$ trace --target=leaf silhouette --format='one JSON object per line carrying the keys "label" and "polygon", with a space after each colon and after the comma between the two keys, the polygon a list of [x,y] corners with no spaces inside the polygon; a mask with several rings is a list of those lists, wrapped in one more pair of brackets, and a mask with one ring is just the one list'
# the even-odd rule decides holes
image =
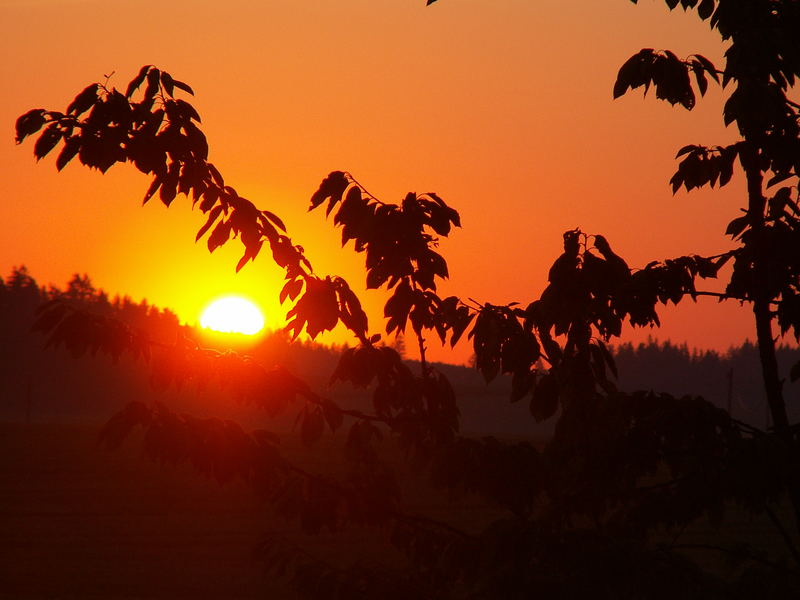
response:
{"label": "leaf silhouette", "polygon": [[133,94],[141,85],[144,81],[147,76],[148,71],[153,65],[144,65],[140,70],[136,77],[132,80],[127,87],[125,96],[130,99]]}
{"label": "leaf silhouette", "polygon": [[98,99],[98,94],[99,84],[95,83],[88,86],[77,95],[67,108],[67,114],[72,114],[77,117],[94,106]]}
{"label": "leaf silhouette", "polygon": [[81,143],[80,139],[77,137],[71,137],[65,141],[65,145],[56,160],[56,168],[60,171],[77,155],[80,149]]}
{"label": "leaf silhouette", "polygon": [[34,154],[38,160],[39,160],[48,154],[62,138],[62,133],[56,122],[47,127],[37,140],[34,146]]}
{"label": "leaf silhouette", "polygon": [[20,144],[28,135],[38,132],[46,122],[44,109],[33,109],[24,114],[17,119],[15,128],[16,132],[15,143]]}

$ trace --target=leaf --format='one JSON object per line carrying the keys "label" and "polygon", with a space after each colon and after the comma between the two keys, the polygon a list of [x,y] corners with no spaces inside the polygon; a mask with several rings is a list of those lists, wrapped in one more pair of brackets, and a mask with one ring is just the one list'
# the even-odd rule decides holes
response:
{"label": "leaf", "polygon": [[697,8],[698,15],[702,20],[706,20],[713,14],[715,6],[714,5],[714,0],[702,0]]}
{"label": "leaf", "polygon": [[728,225],[725,232],[727,236],[728,235],[734,238],[738,237],[747,227],[749,223],[749,217],[745,215],[732,220]]}
{"label": "leaf", "polygon": [[193,106],[189,103],[181,99],[177,99],[179,100],[175,100],[176,105],[178,106],[182,114],[187,116],[192,119],[200,123],[201,121],[199,114]]}
{"label": "leaf", "polygon": [[389,274],[381,269],[375,268],[368,271],[367,275],[366,282],[367,289],[378,289],[389,278]]}
{"label": "leaf", "polygon": [[81,140],[77,135],[66,140],[64,146],[56,160],[56,164],[57,170],[61,171],[78,152],[80,150]]}
{"label": "leaf", "polygon": [[629,88],[634,89],[641,86],[647,88],[652,80],[652,76],[646,71],[653,66],[655,55],[653,48],[644,48],[627,60],[618,71],[617,78],[614,85],[613,92],[614,99],[618,98],[624,94]]}
{"label": "leaf", "polygon": [[210,252],[212,252],[218,247],[222,245],[228,241],[230,237],[231,227],[230,221],[220,221],[212,232],[207,241],[207,246]]}
{"label": "leaf", "polygon": [[302,289],[303,283],[303,279],[297,278],[299,279],[290,280],[285,283],[279,295],[279,300],[282,305],[287,298],[294,300],[299,294]]}
{"label": "leaf", "polygon": [[251,258],[255,258],[250,255],[249,250],[246,250],[242,257],[239,260],[235,268],[236,273],[240,272],[241,270]]}
{"label": "leaf", "polygon": [[127,88],[126,93],[126,97],[130,98],[133,94],[140,86],[143,82],[146,76],[148,71],[153,65],[144,65],[140,70],[136,77],[130,82]]}
{"label": "leaf", "polygon": [[169,96],[171,97],[173,96],[174,86],[173,80],[170,74],[162,71],[160,77],[161,84]]}
{"label": "leaf", "polygon": [[161,177],[157,175],[153,180],[147,190],[143,199],[142,204],[146,204],[149,199],[153,196],[160,186],[162,182]]}
{"label": "leaf", "polygon": [[716,260],[715,267],[718,272],[734,255],[730,253],[728,253],[723,255]]}
{"label": "leaf", "polygon": [[175,80],[173,78],[172,82],[174,86],[190,94],[190,95],[194,95],[194,92],[192,88],[187,84],[181,81]]}
{"label": "leaf", "polygon": [[700,63],[709,75],[718,83],[720,82],[716,67],[714,65],[711,61],[702,55],[696,54],[694,56]]}
{"label": "leaf", "polygon": [[689,111],[695,106],[695,96],[691,84],[687,65],[670,51],[666,50],[663,55],[658,55],[656,61],[652,66],[650,75],[656,86],[656,98],[668,101],[671,105],[680,104]]}
{"label": "leaf", "polygon": [[331,198],[334,204],[341,198],[349,184],[348,180],[345,173],[341,171],[334,171],[329,174],[321,183],[318,189],[312,194],[311,201],[311,205],[309,211],[315,208],[324,202],[327,198]]}
{"label": "leaf", "polygon": [[[341,206],[334,219],[334,224],[337,225],[341,224],[350,225],[353,218],[360,219],[364,213],[364,208],[367,204],[362,198],[361,190],[356,186],[352,186],[348,191]],[[343,234],[343,247],[347,240]],[[329,206],[327,212],[328,215],[333,206]]]}
{"label": "leaf", "polygon": [[721,160],[719,182],[720,187],[724,186],[731,180],[733,173],[735,160],[738,154],[738,145],[731,145],[721,150]]}
{"label": "leaf", "polygon": [[167,174],[162,180],[162,184],[159,193],[160,199],[168,208],[177,195],[177,189],[179,173],[177,167],[177,163],[172,163]]}
{"label": "leaf", "polygon": [[38,160],[39,160],[48,154],[62,138],[63,134],[59,128],[57,123],[52,123],[40,136],[36,142],[34,148],[34,154]]}
{"label": "leaf", "polygon": [[458,321],[452,325],[452,331],[450,343],[451,348],[455,346],[474,318],[474,314],[469,313],[469,309],[462,307],[464,311],[460,311],[461,314]]}
{"label": "leaf", "polygon": [[696,65],[694,65],[692,70],[696,80],[701,96],[704,96],[706,92],[708,87],[708,83],[705,74],[704,70]]}
{"label": "leaf", "polygon": [[46,122],[44,109],[33,109],[20,116],[16,122],[16,134],[15,140],[18,145],[28,136],[39,131]]}
{"label": "leaf", "polygon": [[73,114],[77,117],[96,104],[98,97],[97,93],[99,88],[99,84],[95,83],[88,86],[77,95],[67,108],[67,114]]}
{"label": "leaf", "polygon": [[286,228],[283,222],[278,216],[271,212],[264,209],[261,213],[265,217],[274,224],[282,231],[286,232]]}
{"label": "leaf", "polygon": [[220,188],[224,188],[224,180],[221,174],[212,163],[207,163],[208,171],[211,176],[214,183]]}
{"label": "leaf", "polygon": [[776,174],[768,180],[766,187],[768,188],[772,186],[782,182],[795,176],[793,172],[785,172],[787,173]]}
{"label": "leaf", "polygon": [[676,159],[685,154],[688,154],[700,148],[701,147],[693,144],[691,144],[683,147],[678,151],[675,157]]}
{"label": "leaf", "polygon": [[147,85],[144,96],[146,100],[152,100],[159,91],[160,73],[159,69],[152,67],[147,73],[146,80],[147,78]]}
{"label": "leaf", "polygon": [[218,188],[210,186],[203,192],[203,198],[200,204],[200,209],[202,212],[206,212],[212,209],[219,199],[220,193]]}
{"label": "leaf", "polygon": [[636,66],[638,57],[636,55],[629,58],[619,69],[613,89],[613,98],[616,99],[622,96],[632,85],[633,72]]}
{"label": "leaf", "polygon": [[209,216],[205,224],[201,227],[196,236],[195,242],[199,241],[199,240],[208,230],[222,213],[223,207],[221,206],[217,206],[210,211]]}

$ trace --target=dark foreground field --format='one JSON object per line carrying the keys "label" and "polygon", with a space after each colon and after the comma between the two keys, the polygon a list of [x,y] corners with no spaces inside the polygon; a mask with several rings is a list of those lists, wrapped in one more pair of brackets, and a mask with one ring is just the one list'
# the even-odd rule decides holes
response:
{"label": "dark foreground field", "polygon": [[[273,537],[310,548],[314,555],[343,564],[350,558],[395,559],[386,553],[375,555],[376,531],[350,531],[343,539],[329,534],[305,537],[296,523],[274,516],[249,488],[240,482],[220,485],[195,473],[189,466],[158,465],[144,458],[136,439],[129,440],[120,450],[107,451],[97,446],[98,427],[71,425],[0,425],[0,598],[294,598],[287,584],[267,574],[264,561],[255,552],[262,539]],[[446,514],[467,526],[475,519],[483,520],[492,513],[474,503],[462,503],[458,510]],[[331,454],[324,446],[298,459],[317,472],[328,472]],[[444,517],[445,506],[433,506],[415,501],[413,510]],[[305,454],[292,437],[282,442],[289,454]],[[413,481],[410,494],[430,498],[429,493],[417,494]]]}
{"label": "dark foreground field", "polygon": [[[376,532],[352,532],[343,539],[327,535],[306,539],[295,525],[271,514],[245,485],[238,483],[221,486],[194,473],[189,467],[162,466],[143,459],[135,439],[112,453],[96,445],[98,427],[85,426],[0,424],[0,598],[293,598],[286,584],[268,575],[255,550],[265,535],[310,545],[313,553],[333,560],[374,555],[370,548]],[[767,549],[780,549],[780,539],[767,524],[736,513],[731,524],[719,532],[702,523],[681,535],[680,543],[690,545],[715,545],[738,540]],[[462,501],[454,511],[417,485],[412,485],[412,510],[447,518],[470,530],[492,514],[476,502]],[[692,550],[703,563],[722,569],[723,565],[714,552],[703,548]],[[330,454],[323,448],[303,460],[324,471]],[[292,439],[285,441],[292,453]]]}
{"label": "dark foreground field", "polygon": [[11,598],[46,598],[255,597],[271,589],[253,552],[261,533],[286,527],[282,522],[265,518],[263,509],[250,490],[240,484],[217,485],[196,475],[188,468],[163,467],[142,459],[134,443],[111,453],[96,446],[97,428],[74,426],[1,426],[0,431],[0,539],[0,570],[0,596]]}

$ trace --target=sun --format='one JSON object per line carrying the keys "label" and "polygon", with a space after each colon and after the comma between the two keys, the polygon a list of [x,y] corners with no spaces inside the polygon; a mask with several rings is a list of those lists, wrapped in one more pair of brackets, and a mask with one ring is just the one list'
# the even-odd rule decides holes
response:
{"label": "sun", "polygon": [[200,321],[201,327],[220,332],[254,335],[263,329],[265,323],[263,315],[255,304],[239,296],[228,296],[216,300],[209,304],[203,312]]}

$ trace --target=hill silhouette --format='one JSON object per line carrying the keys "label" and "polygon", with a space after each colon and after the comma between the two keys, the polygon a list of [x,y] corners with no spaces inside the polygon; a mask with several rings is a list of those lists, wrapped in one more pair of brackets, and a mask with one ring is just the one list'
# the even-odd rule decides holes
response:
{"label": "hill silhouette", "polygon": [[[0,419],[10,422],[46,422],[101,423],[130,401],[147,399],[198,415],[212,415],[233,419],[250,426],[264,426],[263,411],[234,402],[226,392],[211,386],[207,388],[159,389],[156,367],[123,355],[116,361],[102,355],[73,356],[65,347],[46,347],[46,337],[32,330],[37,307],[56,299],[121,321],[146,333],[147,337],[169,346],[181,338],[199,344],[219,344],[248,353],[264,366],[280,365],[309,383],[314,388],[355,408],[368,406],[369,390],[355,390],[347,384],[329,384],[341,349],[307,341],[293,341],[283,331],[271,331],[253,341],[245,336],[211,336],[196,328],[181,324],[175,312],[124,296],[113,296],[94,286],[89,275],[74,274],[63,289],[55,286],[41,286],[23,265],[0,280],[0,362]],[[691,350],[687,346],[650,340],[645,344],[622,344],[613,349],[619,375],[618,386],[625,391],[652,390],[678,395],[699,395],[721,407],[731,410],[733,417],[761,428],[770,425],[760,378],[757,347],[748,342],[724,352]],[[462,415],[462,429],[467,433],[540,436],[549,434],[549,425],[532,425],[525,403],[508,403],[511,385],[510,377],[501,377],[487,385],[478,370],[466,366],[437,364],[454,385]],[[783,374],[800,358],[799,349],[784,347],[777,352]],[[290,413],[269,422],[269,429],[290,430],[295,416]],[[152,357],[153,365],[159,365],[159,356]],[[402,337],[394,344],[402,348]]]}

